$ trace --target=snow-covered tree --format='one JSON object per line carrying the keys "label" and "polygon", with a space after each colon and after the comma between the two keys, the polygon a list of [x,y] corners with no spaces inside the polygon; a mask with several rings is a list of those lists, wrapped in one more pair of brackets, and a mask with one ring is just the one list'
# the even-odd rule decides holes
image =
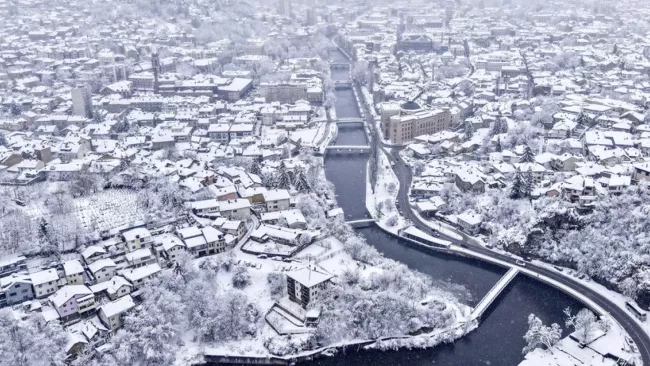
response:
{"label": "snow-covered tree", "polygon": [[513,183],[511,187],[510,194],[510,198],[515,199],[521,198],[524,185],[524,183],[523,178],[521,173],[518,169],[515,173]]}
{"label": "snow-covered tree", "polygon": [[531,196],[534,184],[533,175],[531,170],[530,168],[524,172],[523,175],[522,185],[521,190],[522,188],[521,196],[524,197],[529,197]]}
{"label": "snow-covered tree", "polygon": [[294,181],[294,185],[297,191],[302,193],[309,192],[311,189],[307,178],[304,170],[301,166],[301,168],[298,168],[296,172]]}
{"label": "snow-covered tree", "polygon": [[251,284],[251,278],[246,267],[239,266],[235,268],[232,279],[233,288],[234,287],[238,289],[242,289],[246,287]]}
{"label": "snow-covered tree", "polygon": [[474,133],[474,129],[473,124],[471,121],[465,121],[464,128],[465,138],[466,140],[470,140],[472,137]]}
{"label": "snow-covered tree", "polygon": [[571,311],[570,308],[566,308],[564,312],[567,317],[565,325],[573,328],[578,339],[581,343],[585,344],[590,341],[593,334],[598,328],[598,322],[594,313],[588,309],[584,308],[579,311],[576,315],[571,315]]}
{"label": "snow-covered tree", "polygon": [[530,147],[531,146],[526,145],[522,156],[520,159],[520,162],[525,163],[533,163],[535,160],[535,155]]}
{"label": "snow-covered tree", "polygon": [[524,336],[524,338],[527,344],[522,351],[525,354],[530,352],[537,348],[543,346],[553,354],[553,347],[561,340],[562,330],[558,324],[554,323],[549,326],[545,326],[541,320],[533,314],[530,314],[528,318],[529,329]]}
{"label": "snow-covered tree", "polygon": [[279,166],[278,169],[278,174],[276,187],[280,189],[289,189],[291,184],[291,179],[290,174],[283,160]]}
{"label": "snow-covered tree", "polygon": [[284,294],[286,286],[286,277],[282,273],[274,272],[270,272],[267,276],[267,283],[271,296],[275,299],[279,299]]}
{"label": "snow-covered tree", "polygon": [[257,158],[252,161],[249,168],[249,172],[253,174],[260,175],[261,171],[260,163],[260,159]]}
{"label": "snow-covered tree", "polygon": [[0,352],[1,356],[0,365],[13,366],[64,366],[66,358],[65,347],[69,337],[58,322],[46,323],[42,316],[36,313],[30,315],[23,319],[17,317],[10,311],[1,311],[0,316]]}

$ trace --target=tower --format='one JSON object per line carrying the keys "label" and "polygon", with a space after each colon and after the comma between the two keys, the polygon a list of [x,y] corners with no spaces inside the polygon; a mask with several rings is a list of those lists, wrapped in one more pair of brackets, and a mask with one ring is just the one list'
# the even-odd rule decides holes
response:
{"label": "tower", "polygon": [[92,107],[91,92],[88,85],[79,85],[71,90],[71,96],[73,107],[73,114],[78,116],[82,116],[86,118],[92,118]]}
{"label": "tower", "polygon": [[154,93],[157,94],[159,93],[159,72],[160,66],[159,55],[157,51],[152,52],[151,60],[154,77],[154,86],[153,84]]}

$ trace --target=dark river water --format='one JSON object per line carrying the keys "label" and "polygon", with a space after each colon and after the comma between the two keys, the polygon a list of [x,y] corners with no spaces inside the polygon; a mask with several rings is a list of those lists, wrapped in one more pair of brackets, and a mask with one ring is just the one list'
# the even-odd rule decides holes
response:
{"label": "dark river water", "polygon": [[[303,364],[318,365],[456,365],[460,366],[483,365],[501,366],[516,365],[523,360],[522,349],[525,345],[523,337],[528,327],[526,318],[533,312],[546,323],[556,322],[562,326],[564,322],[562,310],[568,306],[576,311],[582,307],[580,303],[554,288],[519,275],[499,297],[483,316],[479,328],[452,344],[441,345],[432,349],[385,351],[366,350],[350,351],[331,357],[325,357]],[[439,253],[428,253],[408,247],[395,238],[374,227],[358,230],[368,242],[389,258],[405,264],[411,268],[426,274],[450,289],[455,287],[447,284],[461,285],[466,289],[458,293],[469,293],[472,298],[461,297],[469,305],[475,305],[498,280],[505,270],[487,263]],[[335,185],[338,202],[345,212],[346,219],[357,219],[366,217],[365,202],[365,184],[367,155],[332,155],[325,158],[326,177]],[[336,112],[339,117],[358,117],[358,112],[352,91],[340,89],[337,93]],[[367,141],[362,127],[340,128],[335,145],[366,145]],[[337,54],[337,61],[342,62]]]}

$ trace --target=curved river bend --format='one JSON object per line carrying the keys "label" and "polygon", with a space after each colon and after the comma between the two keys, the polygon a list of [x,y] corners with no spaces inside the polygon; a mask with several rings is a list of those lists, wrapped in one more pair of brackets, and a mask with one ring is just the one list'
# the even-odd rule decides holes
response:
{"label": "curved river bend", "polygon": [[[311,365],[446,365],[468,366],[475,365],[508,366],[517,364],[523,360],[522,349],[525,345],[523,337],[528,327],[527,318],[530,313],[534,313],[546,323],[564,324],[562,309],[569,307],[576,310],[582,307],[578,301],[553,288],[523,276],[518,276],[485,314],[478,329],[452,344],[441,345],[432,349],[387,351],[361,350],[318,359],[307,363]],[[428,275],[442,284],[451,283],[464,286],[471,295],[471,299],[466,302],[473,306],[498,280],[505,270],[483,262],[444,254],[429,254],[403,245],[395,238],[374,227],[357,230],[367,241],[387,257],[405,264],[412,268]],[[361,218],[366,216],[365,200],[367,156],[333,155],[324,159],[327,178],[335,185],[338,202],[345,212],[347,218]],[[337,90],[336,112],[338,117],[360,117],[352,90]],[[364,145],[368,142],[361,127],[351,128],[340,128],[335,145]],[[332,73],[333,80],[348,80],[348,71],[338,70]],[[335,62],[348,62],[339,51],[331,53]]]}

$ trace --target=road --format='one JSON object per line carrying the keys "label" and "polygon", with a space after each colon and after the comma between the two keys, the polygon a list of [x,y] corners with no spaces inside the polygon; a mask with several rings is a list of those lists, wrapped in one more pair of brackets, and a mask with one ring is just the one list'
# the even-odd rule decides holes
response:
{"label": "road", "polygon": [[[624,328],[636,344],[640,352],[644,365],[650,365],[650,338],[641,326],[631,314],[611,301],[607,297],[560,273],[555,270],[527,263],[526,268],[548,277],[583,294],[601,307]],[[399,149],[393,148],[392,152],[387,155],[400,182],[400,186],[397,199],[404,216],[420,229],[428,233],[434,232],[414,214],[408,199],[408,193],[412,178],[411,170],[399,155]],[[439,233],[439,236],[457,245],[461,245],[471,251],[516,265],[516,259],[486,248],[478,244],[462,232],[456,232],[464,238],[460,241]]]}
{"label": "road", "polygon": [[[611,301],[603,295],[564,275],[553,269],[535,265],[527,262],[526,268],[560,283],[584,295],[603,309],[623,327],[636,344],[641,356],[644,365],[650,366],[650,338],[634,316]],[[418,228],[428,233],[433,233],[432,229],[422,222],[418,216],[414,214],[409,203],[408,194],[412,180],[412,173],[410,167],[399,157],[399,152],[402,148],[393,147],[390,153],[378,139],[374,138],[372,143],[379,143],[381,149],[387,156],[400,183],[397,200],[403,216],[410,221]],[[462,232],[456,231],[464,239],[460,240],[439,233],[435,234],[472,252],[477,253],[506,262],[512,265],[517,265],[514,258],[494,251],[481,246]],[[373,118],[365,103],[361,103],[365,110],[366,122],[374,132],[376,126]],[[355,86],[360,93],[359,85],[355,82]],[[472,64],[472,74],[474,69]]]}

